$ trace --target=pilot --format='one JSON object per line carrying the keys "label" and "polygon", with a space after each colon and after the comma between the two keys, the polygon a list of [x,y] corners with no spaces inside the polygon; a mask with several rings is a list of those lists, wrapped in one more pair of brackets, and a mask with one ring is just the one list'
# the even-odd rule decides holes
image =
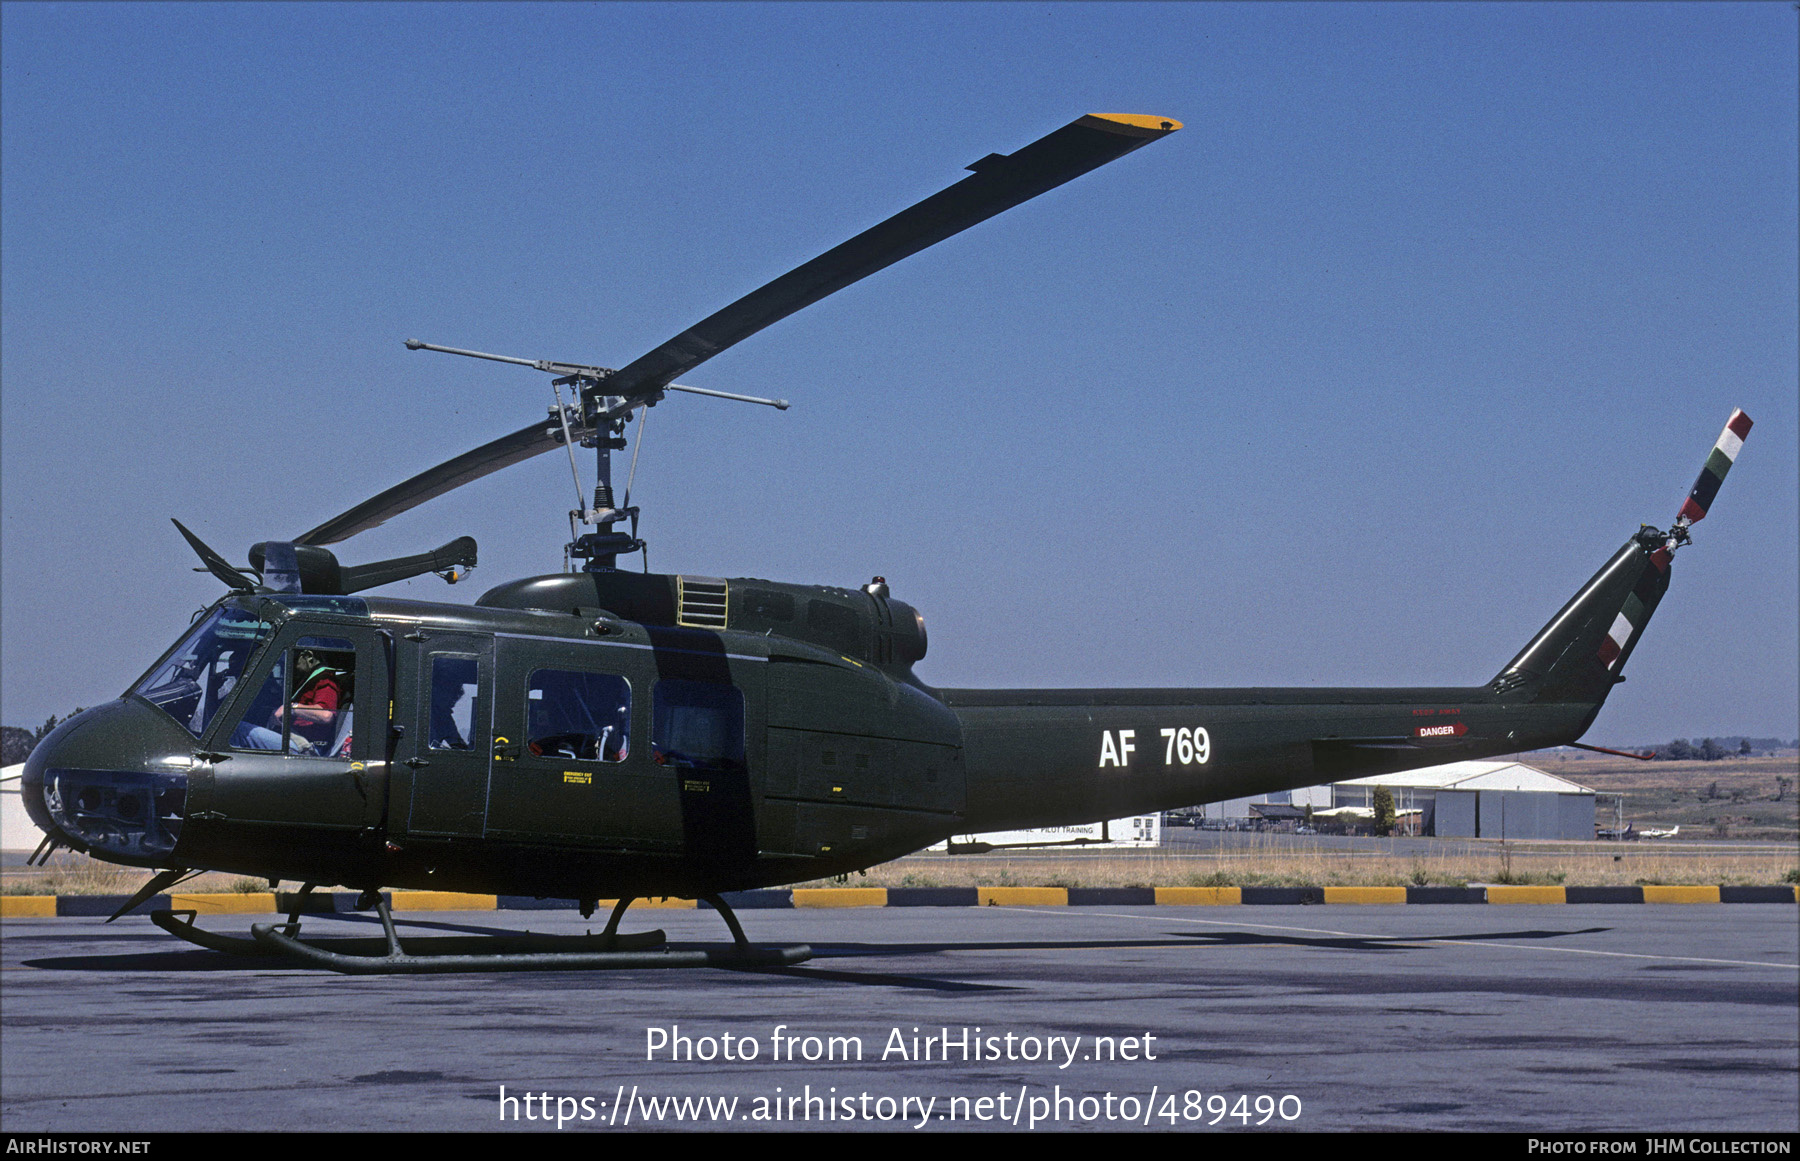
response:
{"label": "pilot", "polygon": [[346,672],[327,666],[313,650],[302,648],[298,653],[295,671],[297,692],[292,707],[292,731],[316,742],[330,743],[334,740],[339,711],[348,708],[349,703],[345,688]]}
{"label": "pilot", "polygon": [[[351,707],[347,689],[350,673],[324,664],[319,654],[309,648],[301,648],[297,655],[294,671],[296,693],[291,706],[295,752],[323,753],[333,745],[340,722],[340,711],[347,713]],[[234,733],[233,744],[255,749],[280,750],[282,742],[279,726],[287,707],[277,707],[268,727],[244,724]],[[339,747],[339,755],[347,754],[349,741],[347,737]]]}
{"label": "pilot", "polygon": [[319,659],[319,653],[303,650],[293,663],[293,675],[298,678],[299,693],[293,694],[293,726],[336,724],[340,702],[348,703],[344,693],[344,670],[335,670]]}

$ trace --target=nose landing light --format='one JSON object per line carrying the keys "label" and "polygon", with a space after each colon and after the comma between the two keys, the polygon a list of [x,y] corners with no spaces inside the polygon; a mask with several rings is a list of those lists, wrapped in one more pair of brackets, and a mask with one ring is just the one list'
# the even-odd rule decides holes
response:
{"label": "nose landing light", "polygon": [[151,772],[66,769],[51,767],[43,773],[43,803],[58,828],[99,856],[149,861],[166,858],[178,841],[185,812],[187,772],[178,770]]}
{"label": "nose landing light", "polygon": [[21,799],[29,815],[54,844],[71,846],[100,858],[129,865],[165,865],[179,839],[188,807],[189,771],[194,739],[186,730],[147,703],[126,699],[90,709],[62,724],[38,745],[26,762],[20,783]]}

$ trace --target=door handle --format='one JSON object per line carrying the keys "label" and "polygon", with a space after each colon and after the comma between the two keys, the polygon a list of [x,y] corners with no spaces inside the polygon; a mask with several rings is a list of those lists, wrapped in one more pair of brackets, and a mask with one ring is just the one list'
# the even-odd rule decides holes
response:
{"label": "door handle", "polygon": [[519,755],[519,747],[515,744],[510,743],[506,737],[496,737],[493,743],[492,756],[494,761],[506,761],[515,760]]}

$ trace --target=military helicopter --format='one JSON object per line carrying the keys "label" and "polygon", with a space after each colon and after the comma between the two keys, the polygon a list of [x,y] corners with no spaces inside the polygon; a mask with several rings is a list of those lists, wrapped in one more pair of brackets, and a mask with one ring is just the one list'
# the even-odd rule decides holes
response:
{"label": "military helicopter", "polygon": [[[1089,114],[1012,153],[979,159],[966,178],[759,288],[620,369],[496,355],[408,340],[408,347],[525,365],[552,375],[556,401],[546,417],[422,473],[291,539],[255,544],[242,571],[178,524],[205,568],[231,588],[121,698],[68,720],[36,747],[22,775],[23,800],[47,843],[159,872],[119,913],[207,869],[304,884],[286,925],[256,924],[251,941],[210,934],[165,911],[152,916],[165,929],[208,948],[274,951],[351,972],[794,963],[808,948],[752,948],[725,894],[854,872],[959,834],[1078,823],[1577,741],[1593,721],[1668,587],[1672,557],[1707,511],[1751,424],[1736,411],[1670,529],[1642,526],[1488,684],[1466,688],[932,689],[913,672],[928,650],[924,619],[879,577],[857,588],[623,570],[618,559],[643,551],[636,506],[614,501],[610,462],[634,413],[682,390],[785,408],[786,402],[686,387],[674,381],[717,353],[873,272],[1180,129],[1172,119]],[[328,547],[470,481],[543,452],[595,449],[593,501],[573,512],[564,572],[504,582],[469,606],[355,594],[430,571],[455,584],[478,558],[471,538],[416,556],[345,567]],[[578,899],[584,916],[616,899],[604,933],[577,946],[497,944],[466,954],[411,954],[399,943],[383,886]],[[702,898],[721,913],[734,938],[727,950],[660,950],[661,933],[621,936],[617,925],[635,898]],[[346,884],[381,915],[386,941],[370,954],[298,938],[302,901],[319,884]]]}

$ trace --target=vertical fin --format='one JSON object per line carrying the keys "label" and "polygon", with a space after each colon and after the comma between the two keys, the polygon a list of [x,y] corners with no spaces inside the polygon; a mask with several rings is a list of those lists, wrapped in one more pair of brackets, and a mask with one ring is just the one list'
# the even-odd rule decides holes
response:
{"label": "vertical fin", "polygon": [[1618,680],[1617,673],[1670,582],[1667,559],[1658,565],[1654,557],[1663,554],[1663,533],[1648,528],[1630,539],[1496,677],[1489,687],[1498,695],[1533,702],[1586,702],[1598,705]]}
{"label": "vertical fin", "polygon": [[1648,554],[1648,565],[1640,572],[1598,645],[1597,656],[1607,673],[1617,673],[1669,585],[1669,558],[1666,549],[1659,547]]}

